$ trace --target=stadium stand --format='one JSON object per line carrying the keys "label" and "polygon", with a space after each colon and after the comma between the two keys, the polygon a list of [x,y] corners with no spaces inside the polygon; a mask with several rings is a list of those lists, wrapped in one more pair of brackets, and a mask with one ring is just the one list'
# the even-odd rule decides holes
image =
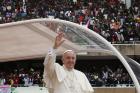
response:
{"label": "stadium stand", "polygon": [[35,1],[29,0],[17,0],[19,1],[13,0],[1,0],[0,9],[0,23],[4,23],[16,21],[25,20],[36,18],[57,18],[74,22],[80,24],[84,25],[93,30],[101,35],[109,41],[113,43],[124,43],[130,41],[139,41],[140,37],[140,32],[139,34],[140,26],[140,10],[139,6],[140,2],[139,0],[132,0],[132,6],[128,8],[124,3],[123,0],[100,0],[96,1],[92,0],[55,0],[54,2],[51,0],[40,0],[42,1],[34,0]]}
{"label": "stadium stand", "polygon": [[[25,87],[39,85],[39,86],[43,86],[42,75],[43,69],[39,69],[44,67],[43,66],[43,65],[38,62],[34,63],[31,63],[31,65],[28,65],[28,62],[25,61],[25,63],[21,62],[23,63],[18,62],[14,63],[10,63],[10,62],[1,64],[0,79],[0,86],[6,85],[10,85],[14,87]],[[93,87],[101,87],[105,86],[112,87],[118,86],[122,87],[126,86],[134,86],[132,81],[130,77],[126,71],[125,71],[124,67],[120,65],[112,68],[111,66],[111,68],[107,65],[97,66],[99,65],[89,63],[88,65],[84,64],[84,66],[80,65],[79,64],[80,68],[79,69],[83,71],[86,75],[91,83]],[[4,68],[7,66],[11,66],[11,68]],[[87,69],[88,68],[90,69]],[[114,68],[116,69],[113,69]]]}

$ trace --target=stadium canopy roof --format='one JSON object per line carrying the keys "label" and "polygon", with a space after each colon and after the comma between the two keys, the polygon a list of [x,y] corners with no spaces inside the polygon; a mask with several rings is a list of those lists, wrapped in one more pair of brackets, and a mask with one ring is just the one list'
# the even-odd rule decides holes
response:
{"label": "stadium canopy roof", "polygon": [[52,45],[54,42],[55,37],[57,34],[57,32],[61,31],[65,33],[65,36],[66,40],[62,47],[57,51],[58,55],[59,55],[64,51],[67,49],[71,49],[77,52],[77,54],[82,55],[84,54],[85,56],[90,54],[91,53],[93,54],[97,52],[100,52],[116,56],[122,63],[128,72],[132,79],[136,87],[137,93],[140,93],[140,64],[139,64],[135,61],[125,56],[125,57],[118,51],[106,40],[98,34],[93,31],[88,29],[83,26],[78,25],[78,24],[62,20],[56,19],[32,19],[34,20],[29,20],[25,21],[15,22],[4,24],[0,24],[0,62],[4,62],[14,60],[19,60],[23,59],[36,58],[43,57],[46,55],[47,51]]}
{"label": "stadium canopy roof", "polygon": [[[63,23],[62,20],[55,20],[55,21],[48,19],[34,19],[32,20],[23,21],[8,23],[4,24],[0,24],[0,62],[5,62],[15,60],[27,59],[44,57],[47,52],[48,48],[50,48],[52,45],[54,41],[55,35],[56,37],[56,32],[58,32],[58,30],[64,31],[65,33],[66,42],[64,44],[58,52],[58,54],[59,54],[65,50],[68,49],[72,49],[79,53],[80,54],[85,54],[87,55],[87,52],[101,52],[106,51],[103,53],[111,53],[105,44],[102,43],[98,38],[94,38],[92,35],[92,34],[85,32],[86,27],[80,28],[78,28],[73,25],[80,25],[72,23],[69,24]],[[86,53],[85,52],[86,49]]]}

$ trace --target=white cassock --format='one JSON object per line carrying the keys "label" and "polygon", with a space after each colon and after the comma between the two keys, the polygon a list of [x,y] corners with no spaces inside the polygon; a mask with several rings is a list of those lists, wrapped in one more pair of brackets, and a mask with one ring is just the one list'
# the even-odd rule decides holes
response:
{"label": "white cassock", "polygon": [[84,73],[74,69],[70,71],[68,71],[65,67],[60,65],[57,63],[55,63],[56,59],[56,55],[55,50],[51,49],[50,49],[46,58],[45,57],[44,66],[44,74],[43,76],[45,84],[49,91],[49,93],[93,93],[94,91],[87,78]]}

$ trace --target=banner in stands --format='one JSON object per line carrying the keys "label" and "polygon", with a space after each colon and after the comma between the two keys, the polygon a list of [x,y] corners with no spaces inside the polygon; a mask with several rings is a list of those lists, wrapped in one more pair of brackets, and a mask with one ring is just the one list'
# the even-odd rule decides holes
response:
{"label": "banner in stands", "polygon": [[1,85],[0,88],[0,93],[11,93],[11,87],[8,85]]}

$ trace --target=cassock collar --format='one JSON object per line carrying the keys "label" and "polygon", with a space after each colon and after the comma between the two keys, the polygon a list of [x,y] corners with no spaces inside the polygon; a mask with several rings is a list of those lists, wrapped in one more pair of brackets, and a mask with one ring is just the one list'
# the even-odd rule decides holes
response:
{"label": "cassock collar", "polygon": [[73,69],[67,69],[65,65],[63,65],[63,68],[68,71],[74,71],[74,67]]}

